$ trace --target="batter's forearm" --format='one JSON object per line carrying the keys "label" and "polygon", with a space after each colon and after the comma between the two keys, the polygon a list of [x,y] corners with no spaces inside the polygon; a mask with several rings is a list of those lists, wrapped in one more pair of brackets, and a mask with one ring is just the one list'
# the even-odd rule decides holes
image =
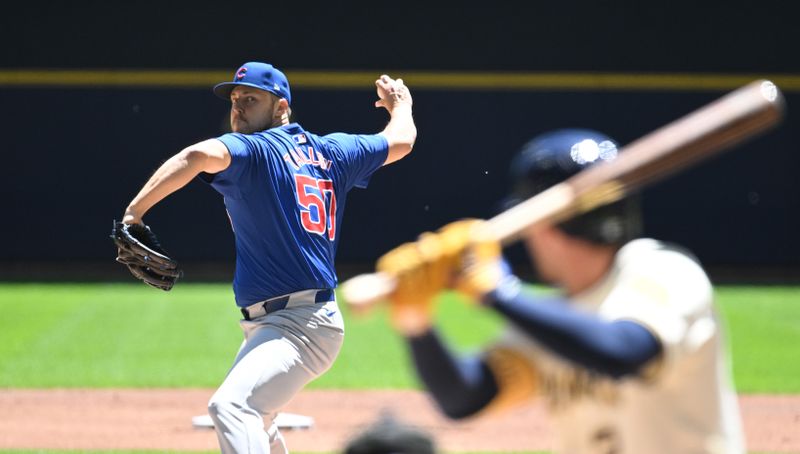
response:
{"label": "batter's forearm", "polygon": [[458,358],[451,354],[434,331],[429,331],[419,336],[407,338],[415,366],[420,378],[443,412],[450,418],[457,419],[468,417],[487,407],[498,392],[497,384],[487,366],[478,357]]}
{"label": "batter's forearm", "polygon": [[170,194],[185,186],[203,170],[206,157],[202,153],[184,150],[166,161],[161,165],[129,204],[124,215],[123,222],[130,223],[141,222],[141,219],[147,211]]}
{"label": "batter's forearm", "polygon": [[657,357],[661,350],[661,345],[649,330],[635,322],[627,320],[606,321],[595,316],[571,308],[566,301],[556,298],[537,298],[521,293],[511,296],[506,296],[493,291],[487,298],[486,304],[492,307],[523,331],[560,355],[597,372],[617,378],[638,373],[645,364]]}

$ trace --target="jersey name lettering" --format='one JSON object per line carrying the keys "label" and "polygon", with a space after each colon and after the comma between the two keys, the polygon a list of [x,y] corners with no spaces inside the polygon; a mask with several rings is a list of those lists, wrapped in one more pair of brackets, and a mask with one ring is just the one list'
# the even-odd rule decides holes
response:
{"label": "jersey name lettering", "polygon": [[332,162],[328,160],[320,153],[316,151],[309,145],[307,148],[307,153],[304,153],[302,149],[298,147],[296,147],[283,155],[283,159],[292,166],[295,170],[299,170],[302,165],[310,165],[319,167],[323,170],[327,170],[331,168]]}
{"label": "jersey name lettering", "polygon": [[550,408],[556,411],[562,408],[566,408],[576,401],[583,399],[589,399],[609,405],[617,405],[620,399],[619,392],[610,379],[604,377],[586,370],[569,367],[564,367],[541,376],[541,388]]}

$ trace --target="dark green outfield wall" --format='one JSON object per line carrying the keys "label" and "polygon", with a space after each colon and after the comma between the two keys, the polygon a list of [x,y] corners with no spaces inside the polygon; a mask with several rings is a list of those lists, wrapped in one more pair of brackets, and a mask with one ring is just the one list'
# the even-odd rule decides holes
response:
{"label": "dark green outfield wall", "polygon": [[[800,35],[790,8],[743,1],[686,8],[657,4],[586,2],[511,2],[505,7],[437,3],[434,9],[415,8],[412,4],[362,7],[331,2],[322,7],[292,3],[294,9],[266,4],[227,6],[223,3],[75,2],[54,7],[34,2],[17,6],[0,18],[0,126],[3,132],[1,194],[3,198],[0,262],[104,260],[114,255],[106,236],[112,221],[160,162],[187,144],[222,133],[227,106],[199,85],[181,89],[138,85],[98,86],[89,81],[71,86],[9,82],[21,69],[46,76],[50,69],[130,70],[134,69],[231,71],[246,60],[265,59],[291,72],[361,71],[399,75],[421,71],[494,72],[624,73],[638,78],[666,73],[711,74],[724,82],[729,76],[781,76],[796,82],[800,67],[795,48]],[[510,156],[532,135],[556,127],[581,126],[604,130],[624,144],[724,94],[725,88],[678,87],[668,82],[647,89],[627,90],[589,83],[579,87],[497,87],[480,90],[431,85],[416,89],[410,80],[420,137],[413,156],[376,174],[368,191],[351,192],[339,255],[340,262],[369,261],[390,247],[460,216],[492,216],[495,202],[506,190],[505,174]],[[787,86],[788,116],[781,128],[645,192],[645,226],[648,234],[689,245],[708,265],[746,267],[800,267],[800,154],[798,148],[800,88]],[[220,197],[202,183],[194,183],[147,216],[174,255],[187,260],[218,260],[233,257],[232,240]],[[293,90],[296,118],[311,130],[369,132],[381,130],[387,116],[373,109],[374,90],[344,87],[323,81],[321,88],[301,84]]]}

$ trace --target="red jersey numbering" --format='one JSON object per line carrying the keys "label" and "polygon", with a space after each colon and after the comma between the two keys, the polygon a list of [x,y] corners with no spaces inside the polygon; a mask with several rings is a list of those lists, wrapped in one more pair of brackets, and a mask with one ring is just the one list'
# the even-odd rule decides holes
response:
{"label": "red jersey numbering", "polygon": [[324,236],[326,231],[328,239],[332,241],[335,239],[336,227],[336,213],[337,205],[332,180],[318,179],[302,174],[295,174],[295,178],[298,202],[300,206],[301,221],[304,229],[309,232]]}

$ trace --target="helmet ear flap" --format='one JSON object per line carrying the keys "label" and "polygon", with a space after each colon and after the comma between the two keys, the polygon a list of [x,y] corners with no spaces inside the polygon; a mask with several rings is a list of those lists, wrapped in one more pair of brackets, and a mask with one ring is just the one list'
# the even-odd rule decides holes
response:
{"label": "helmet ear flap", "polygon": [[559,224],[557,227],[569,235],[581,238],[594,243],[610,245],[626,243],[640,236],[642,228],[640,204],[640,199],[637,195],[600,207]]}

